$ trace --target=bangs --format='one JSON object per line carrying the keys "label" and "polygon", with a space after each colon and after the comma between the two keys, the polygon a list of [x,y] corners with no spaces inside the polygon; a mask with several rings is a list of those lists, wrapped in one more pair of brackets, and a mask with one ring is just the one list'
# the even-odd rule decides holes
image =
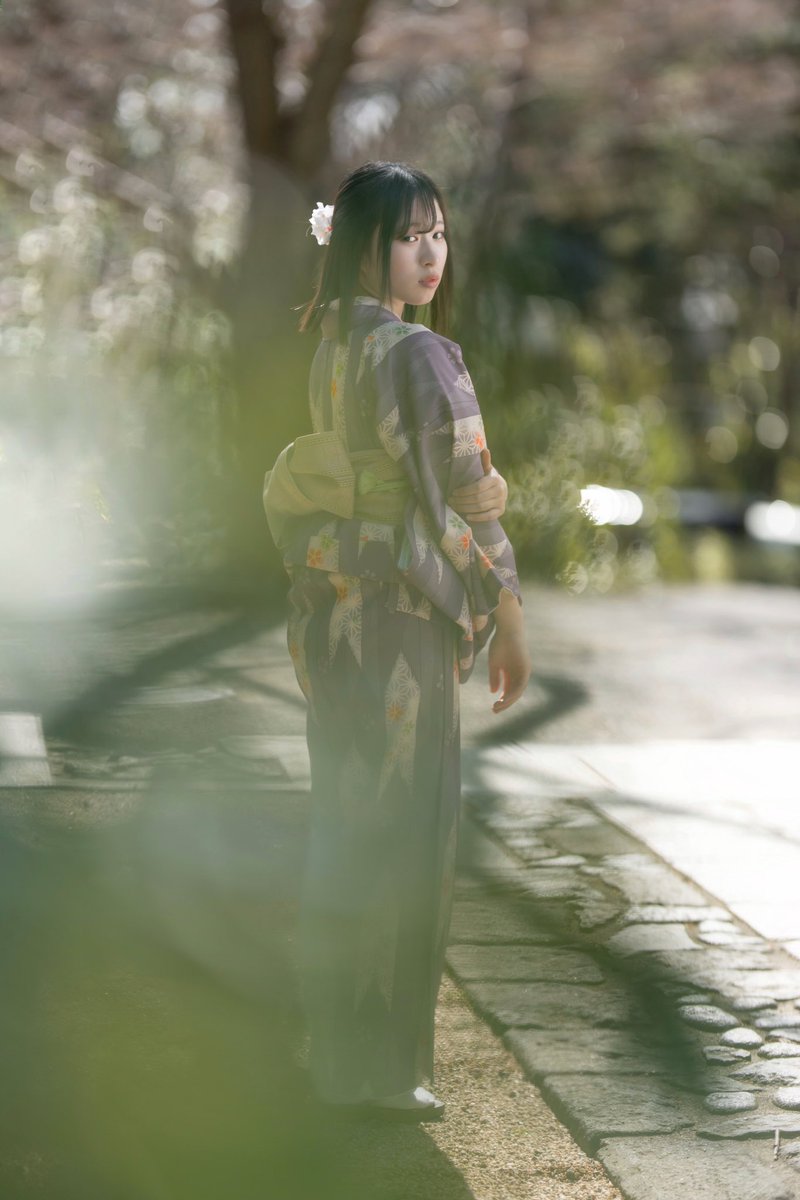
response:
{"label": "bangs", "polygon": [[409,179],[409,186],[405,187],[400,198],[392,235],[394,237],[404,234],[412,224],[412,219],[415,215],[419,218],[418,223],[422,229],[427,225],[426,231],[433,228],[437,220],[436,207],[437,198],[432,187],[423,181]]}

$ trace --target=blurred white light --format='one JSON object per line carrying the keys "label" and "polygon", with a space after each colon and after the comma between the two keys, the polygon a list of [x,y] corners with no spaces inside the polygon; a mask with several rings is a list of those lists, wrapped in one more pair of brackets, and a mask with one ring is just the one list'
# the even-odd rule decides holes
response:
{"label": "blurred white light", "polygon": [[789,430],[788,420],[784,414],[778,410],[768,408],[758,416],[755,425],[755,433],[759,442],[768,448],[778,450],[783,446],[787,438]]}
{"label": "blurred white light", "polygon": [[221,26],[220,16],[215,12],[208,11],[194,14],[187,19],[183,27],[183,32],[186,36],[197,40],[215,35]]}
{"label": "blurred white light", "polygon": [[282,105],[289,105],[298,104],[306,95],[309,83],[308,78],[299,72],[294,72],[283,75],[277,82],[277,87]]}
{"label": "blurred white light", "polygon": [[182,101],[182,92],[177,80],[162,78],[154,81],[147,89],[147,99],[157,111],[166,116],[176,116],[180,112]]}
{"label": "blurred white light", "polygon": [[164,137],[161,131],[151,126],[143,124],[132,130],[130,137],[130,149],[140,159],[151,157],[159,151],[164,141]]}
{"label": "blurred white light", "polygon": [[0,352],[2,356],[21,359],[33,357],[42,347],[45,341],[45,332],[32,321],[24,326],[7,326],[4,330],[0,330]]}
{"label": "blurred white light", "polygon": [[585,567],[577,562],[574,561],[567,564],[559,576],[560,580],[568,590],[574,594],[581,594],[586,588],[589,581],[589,576]]}
{"label": "blurred white light", "polygon": [[36,229],[28,230],[20,236],[17,249],[18,259],[23,265],[31,265],[41,260],[55,248],[55,228],[50,226],[43,226]]}
{"label": "blurred white light", "polygon": [[681,310],[688,324],[693,328],[701,331],[713,329],[717,326],[734,323],[738,317],[739,309],[734,299],[727,292],[706,287],[686,287],[681,300]]}
{"label": "blurred white light", "polygon": [[589,485],[580,492],[580,507],[595,524],[634,525],[641,519],[644,509],[643,502],[637,494],[629,490],[608,488],[600,485]]}
{"label": "blurred white light", "polygon": [[137,252],[131,262],[131,276],[135,283],[143,283],[162,278],[166,269],[166,255],[162,249],[155,247],[147,247]]}
{"label": "blurred white light", "polygon": [[393,93],[381,92],[366,97],[358,98],[345,105],[341,112],[339,135],[342,144],[351,154],[372,139],[384,136],[391,127],[400,108],[400,102]]}
{"label": "blurred white light", "polygon": [[171,221],[164,209],[157,203],[149,206],[145,212],[142,221],[144,228],[150,232],[159,233],[163,233],[166,227]]}
{"label": "blurred white light", "polygon": [[31,180],[38,175],[42,175],[45,169],[43,160],[36,155],[31,149],[25,148],[19,154],[14,164],[14,170],[16,174],[25,179]]}
{"label": "blurred white light", "polygon": [[764,502],[756,502],[745,511],[744,524],[747,531],[755,539],[795,545],[800,545],[800,506],[790,504],[784,501],[778,500],[770,503]]}
{"label": "blurred white light", "polygon": [[224,214],[230,206],[231,198],[227,192],[223,189],[218,187],[212,187],[205,190],[199,200],[199,206],[204,208],[211,212],[215,215],[220,216]]}
{"label": "blurred white light", "polygon": [[226,102],[225,91],[220,87],[203,87],[195,90],[190,100],[188,107],[195,115],[201,118],[213,117],[223,114]]}
{"label": "blurred white light", "polygon": [[147,110],[147,97],[142,91],[135,88],[123,88],[118,95],[115,119],[118,124],[129,127],[133,127],[143,119]]}
{"label": "blurred white light", "polygon": [[70,148],[66,156],[65,163],[66,168],[71,174],[87,176],[92,176],[95,172],[96,167],[100,165],[95,157],[82,146],[77,145]]}
{"label": "blurred white light", "polygon": [[760,335],[751,339],[748,345],[748,352],[751,362],[759,369],[763,371],[770,371],[778,369],[781,359],[780,347],[771,339]]}

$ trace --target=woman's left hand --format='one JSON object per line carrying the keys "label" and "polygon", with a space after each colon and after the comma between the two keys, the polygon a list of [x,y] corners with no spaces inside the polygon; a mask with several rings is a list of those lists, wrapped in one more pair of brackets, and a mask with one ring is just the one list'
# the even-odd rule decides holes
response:
{"label": "woman's left hand", "polygon": [[508,489],[506,481],[492,465],[488,447],[480,452],[485,474],[475,482],[463,485],[447,495],[447,503],[468,522],[499,519],[505,511]]}

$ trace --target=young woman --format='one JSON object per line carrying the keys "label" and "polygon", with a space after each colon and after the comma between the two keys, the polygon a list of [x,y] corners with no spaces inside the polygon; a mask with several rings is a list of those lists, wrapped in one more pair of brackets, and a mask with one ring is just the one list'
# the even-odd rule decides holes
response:
{"label": "young woman", "polygon": [[[459,347],[443,333],[453,283],[444,198],[429,175],[404,163],[368,162],[342,180],[332,211],[318,208],[310,220],[324,255],[315,295],[302,315],[299,329],[323,333],[310,371],[311,445],[331,451],[325,467],[307,465],[306,481],[326,470],[338,498],[281,526],[280,546],[290,581],[287,643],[307,703],[307,735],[312,781],[312,818],[298,939],[300,988],[310,1034],[310,1073],[318,1099],[411,1120],[437,1119],[444,1104],[420,1083],[434,1080],[434,1016],[450,921],[460,798],[459,691],[487,640],[490,690],[504,689],[491,710],[506,711],[524,692],[530,673],[514,552],[497,518],[504,511],[505,483],[489,465],[481,413]],[[427,305],[432,328],[414,320]],[[277,516],[265,491],[267,517]]]}

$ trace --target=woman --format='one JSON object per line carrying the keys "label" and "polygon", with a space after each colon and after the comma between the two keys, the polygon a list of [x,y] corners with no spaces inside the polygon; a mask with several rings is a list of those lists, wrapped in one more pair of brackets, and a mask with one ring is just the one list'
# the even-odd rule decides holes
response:
{"label": "woman", "polygon": [[[514,553],[497,519],[504,508],[505,483],[489,465],[482,418],[459,347],[444,335],[453,268],[446,240],[446,212],[442,193],[426,173],[402,163],[368,162],[341,183],[332,211],[319,205],[310,222],[319,242],[327,246],[315,295],[301,316],[300,330],[323,332],[309,375],[313,435],[293,443],[296,473],[288,486],[299,496],[303,486],[301,442],[326,449],[325,467],[308,466],[309,487],[333,485],[335,497],[287,521],[265,490],[265,508],[291,580],[287,641],[299,684],[307,700],[307,737],[311,767],[312,821],[298,935],[300,986],[310,1032],[310,1073],[317,1096],[326,1103],[368,1107],[386,1116],[423,1121],[441,1117],[444,1104],[420,1083],[433,1080],[434,1015],[450,920],[460,797],[459,684],[466,681],[487,639],[490,689],[504,688],[492,711],[505,711],[522,695],[530,674]],[[433,329],[413,320],[419,307],[428,305]]]}

